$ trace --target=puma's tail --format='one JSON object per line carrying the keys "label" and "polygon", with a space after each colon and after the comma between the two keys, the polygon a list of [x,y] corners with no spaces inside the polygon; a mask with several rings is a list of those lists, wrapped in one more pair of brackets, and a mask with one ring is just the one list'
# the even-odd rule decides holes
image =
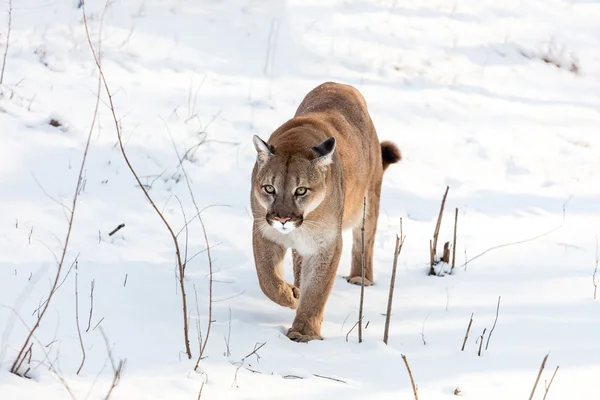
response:
{"label": "puma's tail", "polygon": [[381,144],[382,159],[383,167],[384,172],[390,164],[394,164],[401,160],[401,153],[399,149],[393,142],[389,141],[382,141]]}

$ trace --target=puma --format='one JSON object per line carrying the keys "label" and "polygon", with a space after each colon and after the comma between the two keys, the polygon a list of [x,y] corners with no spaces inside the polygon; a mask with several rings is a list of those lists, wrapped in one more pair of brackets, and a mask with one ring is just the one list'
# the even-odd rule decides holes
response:
{"label": "puma", "polygon": [[[292,341],[305,342],[322,338],[321,331],[325,305],[333,285],[342,251],[342,230],[353,229],[352,263],[347,282],[360,285],[362,280],[362,249],[361,234],[364,198],[366,197],[366,216],[364,226],[364,285],[373,285],[373,249],[379,210],[382,176],[387,167],[401,159],[401,153],[396,145],[388,141],[379,142],[375,128],[368,112],[365,100],[358,90],[349,85],[326,82],[310,91],[299,106],[294,116],[273,132],[267,142],[255,135],[252,140],[258,155],[252,173],[251,206],[253,217],[253,251],[259,284],[264,294],[277,304],[296,310],[295,318],[287,335]],[[283,268],[284,254],[292,248],[294,285],[285,281]]]}

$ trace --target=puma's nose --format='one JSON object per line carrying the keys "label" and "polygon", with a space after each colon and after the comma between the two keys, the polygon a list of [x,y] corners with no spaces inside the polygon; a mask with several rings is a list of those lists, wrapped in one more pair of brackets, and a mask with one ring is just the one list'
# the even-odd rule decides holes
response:
{"label": "puma's nose", "polygon": [[275,217],[276,220],[283,224],[284,224],[290,220],[292,218],[288,217],[283,218],[279,217]]}

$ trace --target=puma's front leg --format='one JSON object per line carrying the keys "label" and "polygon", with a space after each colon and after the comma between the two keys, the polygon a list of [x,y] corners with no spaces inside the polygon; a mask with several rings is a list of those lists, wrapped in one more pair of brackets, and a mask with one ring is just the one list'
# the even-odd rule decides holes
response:
{"label": "puma's front leg", "polygon": [[293,309],[297,308],[300,293],[298,289],[284,280],[283,267],[283,262],[286,249],[280,245],[270,241],[263,237],[255,227],[255,233],[253,236],[253,245],[255,264],[260,288],[267,297],[279,305]]}
{"label": "puma's front leg", "polygon": [[341,254],[342,246],[342,241],[341,236],[329,246],[322,249],[318,254],[302,257],[300,300],[294,321],[287,335],[290,339],[300,342],[307,342],[311,340],[322,339],[321,334],[321,326],[323,319],[325,306],[333,285]]}

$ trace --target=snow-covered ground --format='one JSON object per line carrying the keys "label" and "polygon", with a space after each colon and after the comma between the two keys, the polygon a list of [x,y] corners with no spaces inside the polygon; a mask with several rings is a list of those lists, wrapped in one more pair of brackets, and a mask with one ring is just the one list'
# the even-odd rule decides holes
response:
{"label": "snow-covered ground", "polygon": [[[110,87],[131,163],[177,233],[196,212],[176,156],[189,150],[184,164],[200,209],[208,232],[214,267],[213,322],[204,358],[194,373],[200,327],[204,339],[208,320],[209,278],[206,251],[191,259],[185,272],[193,360],[185,356],[180,290],[177,283],[173,242],[129,171],[120,152],[106,94],[102,95],[60,286],[35,336],[27,380],[7,372],[50,288],[64,240],[71,203],[98,90],[98,74],[86,38],[79,1],[12,0],[12,24],[0,102],[0,400],[70,398],[65,384],[77,399],[105,399],[113,377],[106,344],[116,361],[127,359],[120,380],[110,399],[196,399],[203,382],[202,399],[252,399],[413,398],[412,388],[401,354],[408,358],[421,400],[452,399],[457,387],[466,399],[528,399],[544,355],[551,352],[535,396],[540,400],[556,366],[560,367],[546,399],[597,399],[600,368],[600,299],[594,300],[593,277],[600,220],[600,2],[591,0],[455,1],[361,0],[155,0],[111,1],[99,34],[104,1],[88,1],[87,12],[94,45],[101,43],[102,65]],[[307,91],[327,79],[353,84],[364,93],[381,139],[395,140],[404,157],[385,174],[375,256],[376,285],[365,289],[365,341],[358,344],[356,329],[345,337],[358,318],[360,288],[344,282],[351,258],[346,246],[322,326],[325,340],[298,345],[284,335],[295,314],[269,301],[260,291],[253,264],[249,207],[250,172],[256,156],[251,139],[253,133],[265,138],[292,114]],[[454,208],[459,207],[457,267],[453,276],[427,277],[430,241],[446,184],[450,186],[440,237],[442,243],[452,238]],[[402,216],[406,242],[400,255],[388,346],[382,339],[395,239]],[[178,237],[189,258],[206,248],[200,225],[196,219]],[[487,349],[478,357],[478,337],[492,328],[500,295],[499,317]],[[1,3],[1,54],[7,42],[8,0]],[[79,322],[87,360],[78,376],[82,353],[77,332],[75,283],[78,287]],[[497,248],[464,265],[466,261],[495,246],[536,237],[533,241]],[[471,313],[474,320],[464,352],[460,350]],[[126,227],[110,238],[107,234],[121,222]],[[90,319],[90,287],[93,281],[93,312]],[[564,68],[541,60],[549,57]],[[77,256],[77,268],[66,274]],[[291,278],[291,256],[285,273]]]}

